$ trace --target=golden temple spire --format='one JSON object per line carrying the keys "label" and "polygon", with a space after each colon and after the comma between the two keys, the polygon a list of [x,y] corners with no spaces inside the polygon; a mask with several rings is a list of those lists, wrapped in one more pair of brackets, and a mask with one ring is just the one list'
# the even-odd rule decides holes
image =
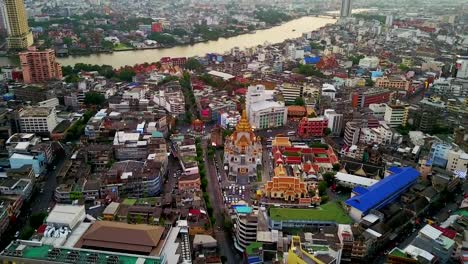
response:
{"label": "golden temple spire", "polygon": [[246,110],[244,109],[242,113],[241,119],[239,121],[236,127],[236,131],[239,131],[248,132],[252,131],[252,129],[250,125],[249,120],[248,121]]}

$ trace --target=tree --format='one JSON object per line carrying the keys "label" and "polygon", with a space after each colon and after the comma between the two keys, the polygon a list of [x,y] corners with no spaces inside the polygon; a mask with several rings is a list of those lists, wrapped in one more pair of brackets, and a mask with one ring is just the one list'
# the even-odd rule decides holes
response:
{"label": "tree", "polygon": [[134,222],[137,224],[141,224],[143,221],[142,216],[138,214],[137,214],[134,219]]}
{"label": "tree", "polygon": [[410,70],[410,69],[407,65],[403,64],[400,64],[398,67],[400,70],[406,72]]}
{"label": "tree", "polygon": [[325,204],[329,201],[329,197],[327,195],[323,195],[322,197],[321,195],[321,204]]}
{"label": "tree", "polygon": [[76,74],[72,73],[72,74],[67,75],[64,80],[67,83],[78,83],[80,81],[80,77]]}
{"label": "tree", "polygon": [[304,98],[300,97],[297,97],[294,102],[294,105],[303,106],[305,106],[305,102]]}
{"label": "tree", "polygon": [[365,80],[365,85],[369,87],[373,87],[375,82],[371,79],[370,78]]}
{"label": "tree", "polygon": [[62,66],[62,72],[63,76],[67,76],[73,73],[74,73],[73,68],[72,66]]}
{"label": "tree", "polygon": [[327,184],[327,188],[328,187],[332,186],[335,182],[335,173],[333,172],[327,172],[322,175],[324,180]]}
{"label": "tree", "polygon": [[175,38],[171,35],[166,33],[151,33],[148,37],[148,39],[153,40],[159,43],[159,44],[172,45],[177,44],[177,42]]}
{"label": "tree", "polygon": [[356,56],[349,56],[348,59],[352,61],[353,66],[356,65],[358,65],[360,60],[365,57],[362,55],[358,55]]}
{"label": "tree", "polygon": [[185,66],[186,69],[193,70],[200,70],[202,67],[202,65],[197,59],[193,58],[189,58],[186,63]]}
{"label": "tree", "polygon": [[332,132],[330,128],[328,128],[328,127],[324,129],[324,134],[327,136],[329,136],[331,133]]}
{"label": "tree", "polygon": [[38,213],[31,215],[30,222],[31,227],[34,229],[36,229],[43,224],[44,220],[47,215],[46,213],[42,212],[40,213]]}
{"label": "tree", "polygon": [[130,68],[125,68],[118,72],[116,77],[120,80],[122,81],[131,82],[136,74],[134,70]]}
{"label": "tree", "polygon": [[102,106],[106,100],[104,95],[100,93],[96,92],[90,92],[86,93],[84,101],[85,104],[88,105]]}
{"label": "tree", "polygon": [[326,191],[328,187],[327,184],[327,182],[323,181],[321,181],[318,185],[319,195],[322,196],[326,194]]}
{"label": "tree", "polygon": [[337,171],[336,172],[340,170],[340,164],[339,163],[335,163],[334,165],[333,163],[333,171]]}

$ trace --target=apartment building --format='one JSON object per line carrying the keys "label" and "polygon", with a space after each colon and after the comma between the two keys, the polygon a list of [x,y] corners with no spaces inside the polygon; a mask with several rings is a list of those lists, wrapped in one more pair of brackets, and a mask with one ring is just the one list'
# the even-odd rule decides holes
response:
{"label": "apartment building", "polygon": [[393,136],[393,132],[389,126],[382,122],[380,126],[377,128],[361,128],[360,130],[359,143],[370,144],[387,145],[391,144]]}
{"label": "apartment building", "polygon": [[328,121],[328,128],[329,128],[331,132],[330,136],[336,136],[336,137],[340,136],[343,130],[343,114],[337,113],[335,110],[331,109],[326,109],[324,112],[324,116]]}
{"label": "apartment building", "polygon": [[387,103],[384,118],[385,122],[391,127],[394,128],[400,126],[406,126],[408,118],[408,111],[409,109],[407,105],[397,105],[399,104],[389,105]]}
{"label": "apartment building", "polygon": [[387,103],[389,102],[392,95],[391,91],[387,89],[375,88],[371,88],[369,89],[361,89],[352,93],[351,95],[352,105],[355,108],[365,108],[372,104],[376,104]]}
{"label": "apartment building", "polygon": [[43,83],[53,79],[61,80],[62,76],[62,71],[61,66],[56,60],[55,54],[54,50],[50,49],[43,50],[39,50],[35,47],[30,47],[27,51],[19,53],[20,61],[23,72],[23,78],[25,83]]}
{"label": "apartment building", "polygon": [[259,212],[255,211],[250,207],[240,207],[235,210],[236,213],[234,223],[235,223],[234,227],[235,231],[234,238],[234,244],[235,248],[241,252],[244,252],[245,248],[257,240],[258,213]]}
{"label": "apartment building", "polygon": [[19,110],[19,123],[21,132],[26,133],[49,133],[58,125],[56,112],[54,108],[38,107],[30,107]]}

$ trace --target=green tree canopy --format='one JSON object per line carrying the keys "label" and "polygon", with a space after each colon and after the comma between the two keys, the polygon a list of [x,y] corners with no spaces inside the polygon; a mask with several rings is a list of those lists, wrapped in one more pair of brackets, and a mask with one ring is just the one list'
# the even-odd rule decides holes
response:
{"label": "green tree canopy", "polygon": [[96,92],[89,92],[87,93],[86,93],[84,101],[86,105],[94,105],[99,106],[103,105],[105,101],[105,97],[103,94]]}
{"label": "green tree canopy", "polygon": [[305,106],[305,101],[303,97],[297,97],[294,101],[294,105],[301,106]]}
{"label": "green tree canopy", "polygon": [[197,59],[193,58],[189,58],[186,63],[185,66],[186,69],[193,70],[200,70],[202,67],[202,65]]}

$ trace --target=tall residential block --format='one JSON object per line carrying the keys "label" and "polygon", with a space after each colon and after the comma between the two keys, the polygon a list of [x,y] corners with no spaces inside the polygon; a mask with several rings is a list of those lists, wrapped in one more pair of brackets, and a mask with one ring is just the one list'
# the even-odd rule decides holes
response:
{"label": "tall residential block", "polygon": [[39,50],[35,47],[30,47],[28,51],[19,53],[21,65],[22,66],[24,82],[27,83],[40,83],[48,81],[52,79],[62,79],[62,72],[61,65],[56,61],[55,52],[50,49],[43,50]]}
{"label": "tall residential block", "polygon": [[351,15],[351,0],[342,0],[341,10],[340,13],[340,17],[350,17]]}
{"label": "tall residential block", "polygon": [[0,33],[6,33],[10,34],[9,31],[9,26],[7,14],[5,1],[4,0],[0,0]]}
{"label": "tall residential block", "polygon": [[8,21],[9,27],[9,35],[7,39],[9,49],[15,49],[19,50],[27,48],[33,44],[33,36],[31,31],[28,25],[26,11],[25,7],[24,0],[4,0],[5,5],[6,9],[6,16]]}

